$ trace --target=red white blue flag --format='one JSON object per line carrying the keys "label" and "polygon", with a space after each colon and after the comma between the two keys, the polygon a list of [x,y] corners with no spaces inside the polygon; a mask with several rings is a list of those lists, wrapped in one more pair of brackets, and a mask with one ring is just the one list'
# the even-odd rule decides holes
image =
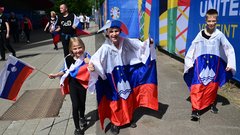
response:
{"label": "red white blue flag", "polygon": [[58,32],[54,31],[52,34],[53,40],[54,45],[56,45],[59,41],[60,43],[60,34]]}
{"label": "red white blue flag", "polygon": [[0,97],[2,98],[11,100],[16,101],[16,99],[22,85],[27,77],[31,74],[34,69],[35,68],[26,63],[12,56],[9,56],[7,61],[3,69],[1,70],[0,75]]}
{"label": "red white blue flag", "polygon": [[[198,110],[202,110],[212,104],[213,104],[217,96],[217,92],[218,88],[223,86],[229,79],[231,79],[236,70],[235,52],[234,49],[230,43],[226,38],[223,33],[216,29],[209,40],[205,39],[202,35],[202,30],[199,33],[193,41],[185,56],[185,60],[184,65],[185,63],[184,74],[184,79],[190,91],[191,101],[193,110],[197,109]],[[226,71],[226,67],[230,67],[233,71]]]}
{"label": "red white blue flag", "polygon": [[[94,63],[95,71],[91,73],[89,84],[89,92],[96,89],[98,105],[98,109],[99,117],[102,128],[103,128],[105,118],[109,118],[112,123],[117,126],[122,126],[129,123],[132,119],[133,113],[137,107],[146,107],[154,110],[158,110],[158,96],[157,85],[156,54],[155,50],[153,46],[149,47],[149,42],[140,42],[139,40],[131,39],[125,39],[121,38],[120,41],[121,51],[124,52],[120,55],[117,54],[121,54],[110,43],[112,42],[107,39],[103,45],[99,49],[92,57],[90,62]],[[135,50],[132,48],[135,47]]]}
{"label": "red white blue flag", "polygon": [[68,77],[69,75],[74,78],[76,78],[81,85],[82,85],[86,90],[88,86],[89,78],[90,74],[87,68],[88,66],[88,64],[84,62],[84,58],[90,58],[90,54],[89,54],[85,52],[85,53],[82,58],[78,59],[75,63],[71,65],[69,69],[68,70],[65,62],[65,74],[61,77],[60,82],[61,87],[61,91],[63,95],[69,94],[69,86]]}

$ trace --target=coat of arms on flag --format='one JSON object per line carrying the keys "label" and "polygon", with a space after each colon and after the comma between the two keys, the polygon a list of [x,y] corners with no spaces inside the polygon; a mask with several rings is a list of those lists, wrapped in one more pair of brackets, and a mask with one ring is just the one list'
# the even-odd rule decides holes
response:
{"label": "coat of arms on flag", "polygon": [[20,89],[23,83],[26,79],[32,72],[35,68],[28,64],[20,60],[15,57],[11,56],[9,56],[7,61],[3,68],[0,72],[0,98],[8,99],[11,100],[15,101],[19,92]]}

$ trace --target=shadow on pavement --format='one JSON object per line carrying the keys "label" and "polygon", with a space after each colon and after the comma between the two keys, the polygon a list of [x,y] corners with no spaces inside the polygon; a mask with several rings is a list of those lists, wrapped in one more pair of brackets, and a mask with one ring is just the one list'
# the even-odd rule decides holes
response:
{"label": "shadow on pavement", "polygon": [[168,108],[169,105],[160,103],[158,103],[159,108],[158,111],[153,110],[148,108],[142,107],[136,109],[134,113],[134,121],[137,122],[143,115],[147,115],[155,117],[159,119],[161,119],[166,112]]}
{"label": "shadow on pavement", "polygon": [[33,54],[21,55],[20,55],[16,57],[21,59],[22,58],[32,57],[42,54],[40,53],[37,53]]}
{"label": "shadow on pavement", "polygon": [[87,121],[87,126],[83,128],[83,131],[87,131],[86,130],[91,127],[95,124],[95,122],[99,120],[98,113],[97,109],[95,110],[94,110],[85,115],[85,117]]}

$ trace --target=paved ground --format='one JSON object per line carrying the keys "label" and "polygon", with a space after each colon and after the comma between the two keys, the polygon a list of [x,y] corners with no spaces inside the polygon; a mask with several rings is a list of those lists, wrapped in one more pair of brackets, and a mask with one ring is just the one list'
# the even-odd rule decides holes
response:
{"label": "paved ground", "polygon": [[[179,134],[182,135],[201,135],[205,134],[214,135],[238,135],[240,132],[240,109],[229,101],[225,97],[219,96],[219,101],[217,105],[219,109],[219,114],[213,114],[207,111],[201,116],[201,122],[194,122],[190,121],[191,104],[187,100],[189,93],[185,84],[182,79],[183,73],[183,64],[168,56],[158,51],[157,52],[157,56],[159,101],[159,111],[154,111],[144,108],[140,108],[136,111],[134,116],[137,121],[138,127],[134,129],[126,127],[123,127],[120,131],[120,135],[154,135],[158,134],[167,135]],[[59,112],[58,116],[54,117],[33,119],[29,119],[14,121],[6,121],[0,120],[0,134],[7,135],[30,135],[34,134],[45,135],[73,135],[74,126],[71,114],[71,104],[69,96],[68,94],[64,100]],[[14,44],[14,47],[18,49],[17,56],[28,63],[36,67],[40,70],[47,73],[58,72],[63,64],[63,52],[62,48],[57,51],[53,50],[53,46],[46,33],[39,31],[32,34],[32,44],[27,44],[23,43],[19,44]],[[86,104],[86,116],[88,120],[88,126],[85,130],[85,135],[98,135],[111,134],[108,129],[109,129],[108,120],[105,120],[106,129],[104,130],[100,129],[100,125],[97,116],[96,95],[88,94]],[[34,91],[59,88],[59,79],[51,80],[44,74],[35,70],[25,82],[21,89],[19,96],[20,97],[28,90]],[[100,34],[98,34],[82,38],[86,46],[86,50],[92,55],[105,38]],[[0,117],[15,103],[11,101],[0,99]],[[96,31],[98,27],[93,27],[90,31]],[[2,68],[4,62],[0,62],[0,68]]]}

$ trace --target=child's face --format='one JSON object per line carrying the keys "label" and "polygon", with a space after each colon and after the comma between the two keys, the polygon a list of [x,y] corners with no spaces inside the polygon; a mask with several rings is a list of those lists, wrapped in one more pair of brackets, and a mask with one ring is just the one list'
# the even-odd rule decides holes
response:
{"label": "child's face", "polygon": [[107,33],[109,37],[109,38],[113,43],[117,43],[119,40],[120,29],[118,28],[108,28]]}
{"label": "child's face", "polygon": [[72,52],[74,56],[78,58],[84,53],[84,49],[83,46],[79,45],[77,42],[73,42],[72,46],[71,50],[72,48]]}
{"label": "child's face", "polygon": [[207,28],[210,30],[214,30],[216,26],[217,20],[217,16],[213,15],[209,15],[206,20]]}

